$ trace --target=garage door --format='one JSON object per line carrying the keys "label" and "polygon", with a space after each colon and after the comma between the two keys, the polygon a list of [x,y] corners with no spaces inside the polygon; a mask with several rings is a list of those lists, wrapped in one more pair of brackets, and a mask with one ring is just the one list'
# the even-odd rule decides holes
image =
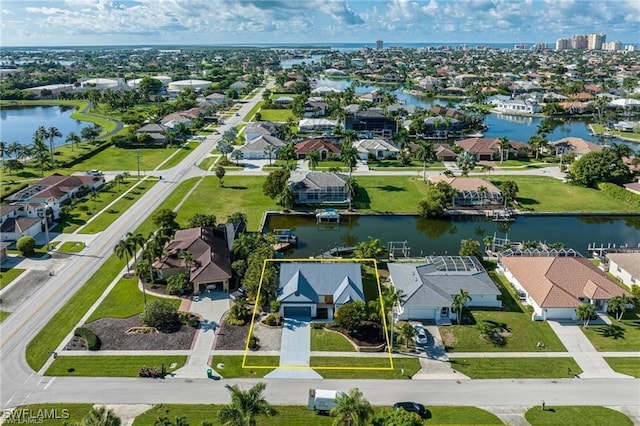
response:
{"label": "garage door", "polygon": [[408,313],[409,319],[435,319],[436,315],[436,308],[421,308],[413,307],[415,308],[410,308]]}
{"label": "garage door", "polygon": [[290,307],[284,306],[284,316],[288,318],[311,318],[311,307]]}

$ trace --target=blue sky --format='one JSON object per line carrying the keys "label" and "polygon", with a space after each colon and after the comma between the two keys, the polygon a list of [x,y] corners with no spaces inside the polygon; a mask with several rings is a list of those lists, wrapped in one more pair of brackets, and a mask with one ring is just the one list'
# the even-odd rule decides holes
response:
{"label": "blue sky", "polygon": [[8,46],[151,44],[245,44],[274,43],[371,43],[378,39],[391,43],[411,42],[430,43],[477,43],[554,42],[557,38],[586,33],[605,32],[608,40],[620,40],[625,44],[640,44],[640,0],[375,0],[98,0],[2,0],[0,4],[0,45]]}

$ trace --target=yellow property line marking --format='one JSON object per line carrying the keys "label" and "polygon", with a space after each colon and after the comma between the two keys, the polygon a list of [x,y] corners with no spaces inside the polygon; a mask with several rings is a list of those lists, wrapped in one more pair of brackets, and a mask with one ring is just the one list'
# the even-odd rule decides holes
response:
{"label": "yellow property line marking", "polygon": [[[390,342],[382,294],[380,279],[377,266],[377,261],[374,259],[318,259],[301,258],[297,259],[264,259],[256,301],[254,305],[251,322],[245,345],[242,363],[242,369],[273,369],[277,368],[286,369],[299,369],[310,370],[314,369],[323,370],[393,370],[394,368]],[[339,263],[372,263],[375,275],[378,291],[378,296],[380,304],[382,310],[381,315],[389,363],[389,367],[366,367],[344,366],[274,366],[248,365],[246,361],[249,354],[249,348],[250,336],[252,336],[260,298],[261,291],[265,270],[268,263],[277,263],[290,262]],[[353,357],[353,352],[345,352],[345,357]],[[387,359],[380,357],[379,359]]]}

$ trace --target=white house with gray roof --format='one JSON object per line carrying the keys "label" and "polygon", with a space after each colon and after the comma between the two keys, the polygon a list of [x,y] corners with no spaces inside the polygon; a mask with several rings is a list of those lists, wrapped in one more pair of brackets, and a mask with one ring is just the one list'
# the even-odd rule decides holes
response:
{"label": "white house with gray roof", "polygon": [[424,263],[389,263],[388,267],[392,284],[397,290],[402,290],[403,298],[401,305],[396,311],[400,320],[434,320],[438,322],[447,322],[451,319],[455,319],[456,315],[452,310],[453,297],[459,293],[461,289],[467,291],[471,298],[466,306],[483,307],[502,307],[500,291],[493,282],[482,265],[475,257],[463,256],[431,256],[426,258]]}
{"label": "white house with gray roof", "polygon": [[280,266],[279,285],[277,300],[281,302],[281,308],[280,313],[285,317],[302,317],[332,320],[336,309],[345,304],[359,300],[364,301],[361,270],[360,263],[326,262],[282,262]]}
{"label": "white house with gray roof", "polygon": [[377,159],[383,159],[396,156],[400,151],[397,147],[383,139],[379,138],[375,138],[373,139],[361,139],[353,143],[358,152],[358,155],[361,160],[367,160],[370,155]]}
{"label": "white house with gray roof", "polygon": [[609,259],[609,265],[608,272],[612,274],[626,285],[630,287],[634,285],[640,285],[640,253],[636,252],[624,252],[622,253],[609,253],[605,256]]}
{"label": "white house with gray roof", "polygon": [[289,184],[294,194],[296,203],[308,203],[312,204],[329,203],[333,204],[340,203],[348,203],[350,196],[346,186],[348,176],[340,173],[330,172],[300,172],[292,173],[289,180]]}
{"label": "white house with gray roof", "polygon": [[286,143],[280,139],[274,136],[265,134],[253,139],[239,149],[243,154],[243,158],[248,160],[257,159],[268,159],[269,157],[268,152],[265,150],[270,146],[272,150],[270,158],[275,159],[280,149],[286,145]]}

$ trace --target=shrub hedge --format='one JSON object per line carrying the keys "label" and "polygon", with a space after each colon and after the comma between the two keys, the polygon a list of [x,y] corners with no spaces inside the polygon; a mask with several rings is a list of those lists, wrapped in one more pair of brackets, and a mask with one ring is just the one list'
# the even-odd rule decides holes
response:
{"label": "shrub hedge", "polygon": [[610,196],[619,200],[630,204],[634,206],[640,210],[640,195],[631,192],[620,186],[616,185],[612,183],[599,183],[598,187],[601,191]]}
{"label": "shrub hedge", "polygon": [[100,339],[90,330],[83,327],[79,327],[74,330],[74,335],[82,338],[86,343],[88,349],[92,351],[96,351],[100,349],[101,343]]}

